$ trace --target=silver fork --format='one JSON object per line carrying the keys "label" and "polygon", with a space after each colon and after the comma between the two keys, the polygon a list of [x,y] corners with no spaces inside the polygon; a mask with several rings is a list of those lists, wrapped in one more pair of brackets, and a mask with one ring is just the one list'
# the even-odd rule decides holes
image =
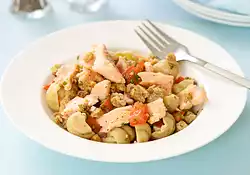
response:
{"label": "silver fork", "polygon": [[[221,68],[213,64],[207,62],[190,54],[188,48],[184,45],[180,43],[165,33],[149,20],[145,20],[147,21],[147,25],[144,23],[142,23],[142,27],[138,26],[138,30],[134,29],[136,33],[149,49],[152,53],[154,55],[160,58],[161,59],[165,59],[166,55],[171,52],[175,54],[179,61],[186,61],[194,63],[203,67],[215,73],[236,83],[249,89],[250,89],[250,80],[235,74],[227,70]],[[141,34],[139,33],[143,33],[146,37],[145,37]],[[137,32],[140,31],[142,32]]]}

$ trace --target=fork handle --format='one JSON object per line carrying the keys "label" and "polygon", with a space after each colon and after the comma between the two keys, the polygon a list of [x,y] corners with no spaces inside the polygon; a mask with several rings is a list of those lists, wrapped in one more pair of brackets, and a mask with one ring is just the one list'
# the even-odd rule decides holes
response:
{"label": "fork handle", "polygon": [[179,52],[179,58],[182,58],[179,60],[185,60],[203,67],[208,70],[217,74],[239,85],[248,88],[246,89],[250,89],[250,80],[248,80],[248,79],[238,75],[229,71],[219,67],[213,64],[209,63],[202,59],[192,55],[185,52]]}
{"label": "fork handle", "polygon": [[250,80],[247,79],[241,76],[235,74],[231,72],[217,66],[210,63],[207,63],[207,62],[202,66],[205,68],[226,78],[236,83],[249,89],[250,89]]}

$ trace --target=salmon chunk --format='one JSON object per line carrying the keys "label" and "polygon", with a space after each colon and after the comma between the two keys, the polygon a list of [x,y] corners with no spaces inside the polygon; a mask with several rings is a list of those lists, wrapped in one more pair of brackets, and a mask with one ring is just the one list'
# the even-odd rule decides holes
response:
{"label": "salmon chunk", "polygon": [[144,64],[145,68],[145,71],[148,72],[153,72],[154,70],[153,69],[153,65],[149,62],[145,62]]}
{"label": "salmon chunk", "polygon": [[91,91],[91,94],[96,96],[101,100],[103,100],[107,98],[110,92],[111,82],[108,80],[104,80],[100,82],[95,85]]}
{"label": "salmon chunk", "polygon": [[89,106],[90,107],[96,104],[97,102],[98,104],[98,97],[93,95],[88,95],[83,98],[79,97],[78,96],[74,98],[66,104],[65,108],[62,113],[63,116],[67,118],[67,117],[76,112],[80,111],[79,105]]}
{"label": "salmon chunk", "polygon": [[166,95],[170,93],[172,88],[173,84],[174,77],[170,75],[167,75],[162,73],[146,72],[141,72],[137,74],[142,80],[141,85],[146,86],[157,85],[165,89],[167,93]]}
{"label": "salmon chunk", "polygon": [[102,132],[106,133],[113,129],[113,128],[120,127],[124,124],[129,123],[130,110],[132,109],[132,106],[125,106],[127,107],[122,107],[114,109],[111,111],[105,114],[99,118],[98,117],[97,121],[102,128],[101,128],[100,132]]}
{"label": "salmon chunk", "polygon": [[116,65],[116,66],[120,72],[121,73],[123,73],[128,67],[129,66],[126,61],[124,57],[119,57],[119,59]]}
{"label": "salmon chunk", "polygon": [[158,99],[152,102],[147,104],[150,117],[149,118],[148,123],[151,124],[152,124],[159,121],[164,117],[165,117],[166,113],[167,110],[165,106],[162,98],[158,98]]}
{"label": "salmon chunk", "polygon": [[76,75],[78,73],[79,69],[77,65],[62,65],[58,70],[56,73],[56,78],[53,80],[57,83],[64,86],[65,90],[70,90],[72,87],[73,79]]}
{"label": "salmon chunk", "polygon": [[105,45],[101,44],[96,46],[95,45],[94,51],[95,49],[95,59],[94,64],[92,67],[92,69],[102,75],[106,78],[113,82],[118,83],[125,83],[125,80],[122,75],[119,71],[117,67],[115,65],[112,59],[109,58]]}
{"label": "salmon chunk", "polygon": [[207,98],[206,93],[204,89],[204,88],[196,86],[196,85],[191,84],[189,85],[177,95],[179,97],[180,101],[180,108],[181,110],[193,108],[191,107],[194,106],[202,104],[206,102]]}

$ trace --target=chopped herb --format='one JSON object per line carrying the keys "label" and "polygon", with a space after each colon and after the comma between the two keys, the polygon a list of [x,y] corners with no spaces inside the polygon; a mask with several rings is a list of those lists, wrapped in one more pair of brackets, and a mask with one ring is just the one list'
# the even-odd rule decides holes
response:
{"label": "chopped herb", "polygon": [[78,61],[80,59],[80,55],[78,55],[77,58]]}
{"label": "chopped herb", "polygon": [[80,109],[84,108],[84,105],[83,104],[79,104],[78,106]]}
{"label": "chopped herb", "polygon": [[169,64],[170,69],[173,69],[174,68],[174,64],[169,62],[168,64]]}
{"label": "chopped herb", "polygon": [[136,73],[135,76],[136,81],[137,83],[140,79],[140,78]]}
{"label": "chopped herb", "polygon": [[79,104],[78,107],[79,107],[79,111],[82,113],[86,113],[87,111],[87,106],[82,104]]}
{"label": "chopped herb", "polygon": [[187,94],[187,99],[190,100],[192,100],[192,94],[190,93]]}
{"label": "chopped herb", "polygon": [[132,79],[131,78],[130,83],[134,84],[134,80]]}
{"label": "chopped herb", "polygon": [[83,65],[79,65],[79,68],[82,69],[83,69]]}
{"label": "chopped herb", "polygon": [[189,80],[193,80],[192,79],[191,77],[185,77],[185,79]]}
{"label": "chopped herb", "polygon": [[185,115],[184,117],[185,112],[181,112],[181,115],[180,116],[183,121],[185,117]]}
{"label": "chopped herb", "polygon": [[94,59],[94,54],[92,52],[88,52],[84,57],[83,60],[88,63],[90,61]]}
{"label": "chopped herb", "polygon": [[60,64],[56,64],[52,67],[50,68],[52,69],[50,69],[52,73],[56,73],[61,66]]}
{"label": "chopped herb", "polygon": [[66,86],[67,84],[66,80],[65,82],[64,80],[63,85]]}
{"label": "chopped herb", "polygon": [[83,86],[83,82],[82,81],[78,81],[78,85],[81,86]]}

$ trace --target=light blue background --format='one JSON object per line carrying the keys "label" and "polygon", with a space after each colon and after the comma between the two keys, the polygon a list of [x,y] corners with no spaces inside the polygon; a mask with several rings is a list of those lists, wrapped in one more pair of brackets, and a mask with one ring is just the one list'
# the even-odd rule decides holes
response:
{"label": "light blue background", "polygon": [[[250,175],[250,106],[248,102],[239,120],[234,124],[232,128],[216,140],[204,147],[184,155],[169,159],[160,161],[146,163],[132,164],[114,164],[88,161],[70,157],[52,151],[32,141],[17,130],[10,122],[1,109],[0,114],[0,175],[55,175],[78,174],[91,174],[96,175],[105,174],[114,175],[141,174],[145,175],[160,174],[168,174],[177,175],[181,174],[204,175],[219,175],[223,174],[232,175]],[[105,12],[93,15],[82,15],[69,11],[64,0],[54,0],[53,3],[55,9],[55,13],[47,18],[37,21],[25,21],[19,20],[8,13],[8,9],[10,1],[2,0],[0,3],[0,71],[1,75],[6,66],[14,55],[32,41],[47,34],[66,27],[78,24],[82,24],[93,21],[121,19],[143,19],[148,18],[152,20],[164,22],[191,30],[209,38],[223,46],[238,62],[247,76],[250,77],[250,28],[240,28],[217,24],[200,19],[188,14],[174,4],[169,0],[111,0],[109,9]],[[232,100],[232,103],[237,103]]]}

